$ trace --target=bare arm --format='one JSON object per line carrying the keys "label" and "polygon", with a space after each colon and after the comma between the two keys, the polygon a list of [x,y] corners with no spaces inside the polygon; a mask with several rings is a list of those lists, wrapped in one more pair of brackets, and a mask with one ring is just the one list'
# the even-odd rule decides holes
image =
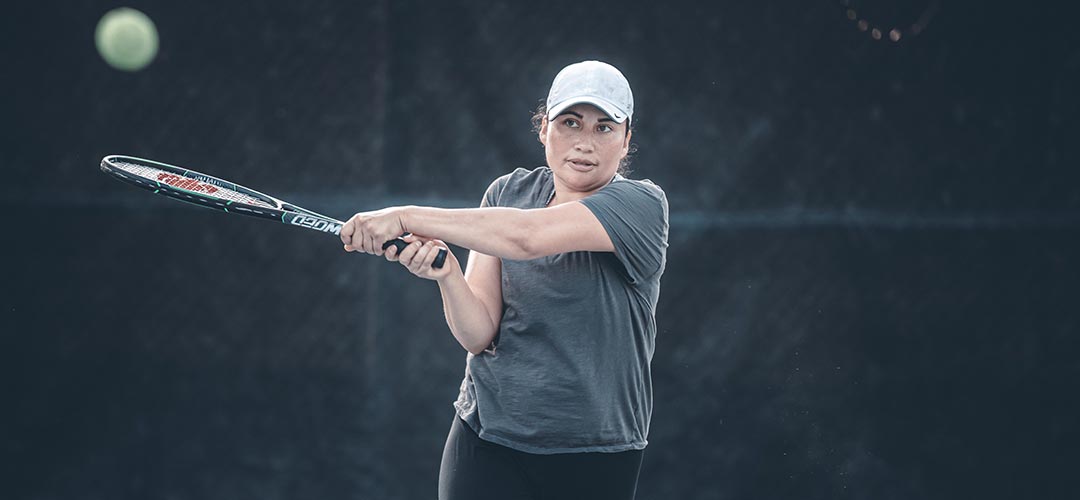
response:
{"label": "bare arm", "polygon": [[436,280],[440,290],[445,318],[455,339],[470,353],[479,354],[490,345],[497,333],[502,313],[501,280],[501,264],[500,259],[472,251],[470,255],[467,270],[463,273],[453,252],[449,252],[444,266],[438,270],[431,267],[438,249],[444,246],[444,242],[411,235],[405,238],[409,244],[399,255],[394,247],[390,247],[385,254],[386,260],[397,261],[419,277]]}
{"label": "bare arm", "polygon": [[[458,342],[471,353],[478,354],[488,347],[497,333],[502,311],[500,258],[526,260],[553,254],[577,251],[613,252],[615,248],[604,228],[588,208],[577,201],[546,208],[529,210],[499,207],[488,207],[465,209],[444,209],[428,207],[397,207],[355,215],[341,228],[341,238],[346,250],[386,256],[390,260],[399,260],[416,275],[438,281],[447,323]],[[452,253],[443,269],[431,269],[437,248],[443,244],[437,239],[471,249],[467,273],[461,272]],[[414,233],[405,240],[413,243],[398,256],[392,246],[384,253],[380,243],[393,239],[404,232]],[[431,240],[423,245],[415,242],[422,240]]]}
{"label": "bare arm", "polygon": [[521,260],[532,259],[547,255],[576,251],[613,252],[614,247],[604,228],[589,209],[579,202],[570,202],[551,207],[531,210],[497,207],[462,209],[446,209],[411,206],[402,208],[400,219],[405,231],[436,238],[492,256]]}
{"label": "bare arm", "polygon": [[[478,354],[488,347],[497,334],[502,315],[501,268],[500,257],[522,260],[571,251],[613,251],[612,243],[603,227],[589,209],[580,203],[572,202],[548,208],[527,210],[498,207],[486,207],[471,209],[444,209],[425,207],[406,207],[399,209],[391,231],[403,230],[426,237],[408,236],[409,241],[431,237],[471,249],[467,269],[463,275],[457,268],[456,259],[449,259],[446,268],[440,271],[429,268],[434,254],[425,252],[419,254],[426,265],[412,259],[416,250],[410,248],[401,253],[401,262],[415,274],[438,281],[446,320],[455,338],[469,353]],[[392,248],[387,254],[388,259],[397,261]]]}
{"label": "bare arm", "polygon": [[464,275],[453,273],[447,279],[438,281],[443,301],[445,317],[453,335],[464,348],[475,355],[480,353],[489,346],[497,334],[502,312],[501,283],[501,264],[499,259],[472,251],[469,256],[467,269]]}

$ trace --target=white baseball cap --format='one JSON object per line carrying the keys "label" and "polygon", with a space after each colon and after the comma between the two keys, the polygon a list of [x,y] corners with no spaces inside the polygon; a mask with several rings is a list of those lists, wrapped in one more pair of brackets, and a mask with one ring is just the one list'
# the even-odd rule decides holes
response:
{"label": "white baseball cap", "polygon": [[633,116],[633,98],[629,83],[620,71],[611,65],[600,61],[590,60],[569,65],[562,69],[556,76],[553,82],[546,101],[549,121],[553,119],[569,107],[578,104],[585,103],[594,105],[618,123],[622,123]]}

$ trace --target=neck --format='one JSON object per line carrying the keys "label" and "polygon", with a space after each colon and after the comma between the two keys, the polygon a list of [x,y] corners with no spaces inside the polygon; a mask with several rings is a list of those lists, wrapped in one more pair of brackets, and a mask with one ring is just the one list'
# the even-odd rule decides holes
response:
{"label": "neck", "polygon": [[580,191],[574,190],[562,184],[560,180],[557,176],[553,177],[555,187],[555,191],[550,201],[547,206],[555,206],[561,204],[580,200],[592,194],[606,186],[615,178],[615,174],[608,181],[587,191]]}

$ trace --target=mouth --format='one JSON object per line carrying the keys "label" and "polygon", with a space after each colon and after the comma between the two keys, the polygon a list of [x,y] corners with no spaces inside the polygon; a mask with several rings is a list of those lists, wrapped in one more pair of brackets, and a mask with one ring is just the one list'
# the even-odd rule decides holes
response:
{"label": "mouth", "polygon": [[567,158],[566,163],[574,169],[580,171],[588,171],[592,169],[597,166],[596,162],[591,161],[579,158]]}

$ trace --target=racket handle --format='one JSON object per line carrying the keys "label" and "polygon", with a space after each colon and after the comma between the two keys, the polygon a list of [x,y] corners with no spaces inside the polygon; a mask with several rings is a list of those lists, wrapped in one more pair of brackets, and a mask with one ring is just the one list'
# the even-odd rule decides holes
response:
{"label": "racket handle", "polygon": [[447,255],[448,250],[444,248],[440,248],[438,252],[436,257],[433,262],[433,267],[437,269],[441,269],[445,262]]}
{"label": "racket handle", "polygon": [[[385,250],[391,246],[395,246],[399,255],[409,244],[401,238],[396,238],[393,240],[388,241],[382,245],[382,249]],[[441,269],[446,261],[447,251],[445,248],[440,248],[437,255],[432,264],[432,268]]]}

